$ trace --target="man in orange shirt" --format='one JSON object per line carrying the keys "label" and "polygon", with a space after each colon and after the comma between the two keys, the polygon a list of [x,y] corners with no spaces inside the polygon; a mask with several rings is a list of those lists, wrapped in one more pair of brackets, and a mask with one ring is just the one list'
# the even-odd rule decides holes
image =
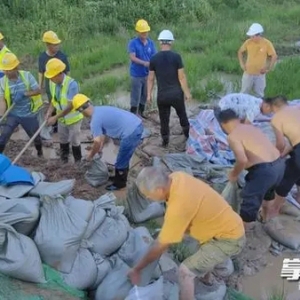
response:
{"label": "man in orange shirt", "polygon": [[[238,51],[238,57],[240,65],[243,71],[241,94],[242,93],[250,94],[253,89],[255,96],[264,97],[264,92],[266,85],[266,75],[273,67],[277,59],[277,55],[273,45],[270,41],[263,37],[262,36],[264,30],[262,26],[257,23],[253,23],[248,30],[247,34],[250,38],[245,41]],[[247,52],[247,59],[245,63],[243,55]],[[270,58],[269,66],[267,63],[269,56]]]}
{"label": "man in orange shirt", "polygon": [[245,233],[243,223],[239,215],[235,213],[227,202],[215,191],[207,184],[183,172],[175,172],[170,175],[166,174],[160,167],[146,167],[141,171],[136,180],[136,183],[140,191],[147,197],[154,200],[167,202],[167,208],[164,220],[164,223],[158,238],[149,251],[133,269],[129,272],[129,276],[133,285],[138,285],[140,278],[140,273],[146,266],[160,257],[167,249],[171,244],[180,243],[186,233],[200,242],[201,246],[198,252],[188,258],[180,265],[179,269],[180,299],[185,300],[194,300],[194,281],[195,277],[199,277],[204,283],[211,284],[211,273],[218,264],[222,263],[232,255],[237,255],[243,248],[245,241]]}

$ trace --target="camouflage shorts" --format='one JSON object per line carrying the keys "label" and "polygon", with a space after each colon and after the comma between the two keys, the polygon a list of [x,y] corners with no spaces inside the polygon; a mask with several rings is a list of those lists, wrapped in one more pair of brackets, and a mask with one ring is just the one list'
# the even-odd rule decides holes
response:
{"label": "camouflage shorts", "polygon": [[198,251],[194,254],[186,259],[183,263],[188,268],[194,273],[198,276],[204,276],[208,272],[213,271],[216,266],[226,261],[227,259],[240,253],[244,246],[246,240],[244,236],[236,240],[232,239],[213,239],[202,245]]}

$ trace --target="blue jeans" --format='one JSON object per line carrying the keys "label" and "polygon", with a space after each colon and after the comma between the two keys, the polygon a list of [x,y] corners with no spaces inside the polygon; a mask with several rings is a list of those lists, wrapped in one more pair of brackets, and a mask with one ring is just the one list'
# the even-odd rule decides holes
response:
{"label": "blue jeans", "polygon": [[[2,132],[0,136],[0,146],[4,151],[4,148],[14,131],[18,126],[19,125],[21,125],[29,137],[31,138],[39,128],[39,125],[38,120],[36,115],[28,117],[19,117],[11,115],[9,115],[6,119],[5,123],[1,124],[1,130]],[[36,148],[40,148],[42,144],[41,138],[39,134],[35,139],[34,142]]]}
{"label": "blue jeans", "polygon": [[143,126],[141,123],[134,131],[132,134],[120,140],[120,146],[117,158],[115,165],[115,168],[120,170],[124,169],[129,168],[130,159],[131,159],[134,153],[135,149],[139,146],[143,132]]}
{"label": "blue jeans", "polygon": [[131,77],[131,107],[138,107],[141,103],[141,105],[145,105],[147,100],[147,77]]}

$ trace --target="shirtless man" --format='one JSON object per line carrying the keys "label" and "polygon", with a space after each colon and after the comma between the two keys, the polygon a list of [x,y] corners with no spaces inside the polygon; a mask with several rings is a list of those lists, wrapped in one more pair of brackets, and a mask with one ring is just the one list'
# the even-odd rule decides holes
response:
{"label": "shirtless man", "polygon": [[242,124],[234,110],[228,109],[221,112],[219,116],[221,125],[223,129],[228,135],[228,139],[229,145],[235,155],[236,161],[234,168],[229,174],[229,181],[236,182],[240,173],[246,168],[248,172],[245,178],[246,184],[242,192],[243,201],[241,205],[240,215],[244,222],[245,229],[249,229],[253,225],[248,223],[256,221],[258,212],[262,203],[262,218],[265,222],[276,215],[274,206],[275,204],[275,190],[282,180],[285,166],[284,161],[280,156],[279,152],[264,133],[259,129],[252,125],[248,124]]}
{"label": "shirtless man", "polygon": [[[286,166],[283,178],[280,184],[276,189],[276,207],[279,211],[284,201],[284,199],[288,194],[294,185],[296,183],[298,191],[296,199],[299,204],[300,202],[300,129],[300,110],[290,106],[288,106],[288,102],[286,98],[282,96],[276,96],[278,97],[268,98],[265,100],[269,107],[270,112],[274,113],[271,123],[274,129],[276,137],[276,147],[280,152],[282,157],[289,155],[291,156],[286,161]],[[284,137],[286,137],[291,144],[286,146]]]}

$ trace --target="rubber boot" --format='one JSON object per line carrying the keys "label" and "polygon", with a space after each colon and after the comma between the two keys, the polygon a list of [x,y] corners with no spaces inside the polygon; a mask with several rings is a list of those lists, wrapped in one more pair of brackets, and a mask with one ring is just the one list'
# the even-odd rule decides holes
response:
{"label": "rubber boot", "polygon": [[60,144],[60,148],[61,152],[60,153],[60,157],[63,163],[67,163],[68,162],[69,150],[69,143],[65,143],[67,144]]}
{"label": "rubber boot", "polygon": [[188,140],[189,136],[189,131],[190,127],[188,126],[184,127],[182,127],[183,133],[184,135]]}
{"label": "rubber boot", "polygon": [[82,157],[81,146],[72,146],[72,151],[75,162],[76,163],[81,161]]}
{"label": "rubber boot", "polygon": [[126,187],[128,174],[129,168],[125,168],[127,169],[116,169],[115,172],[115,178],[114,176],[113,184],[107,186],[106,189],[106,190],[111,191],[116,191],[122,189]]}
{"label": "rubber boot", "polygon": [[35,147],[37,151],[37,156],[39,157],[43,157],[43,152],[42,145],[35,145]]}
{"label": "rubber boot", "polygon": [[137,113],[137,107],[131,107],[130,109],[130,113],[131,112],[135,114]]}
{"label": "rubber boot", "polygon": [[167,148],[169,144],[169,137],[163,137],[162,140],[162,146],[163,148]]}
{"label": "rubber boot", "polygon": [[145,109],[145,105],[141,104],[139,104],[139,114],[142,118],[146,119],[146,118],[144,114]]}

